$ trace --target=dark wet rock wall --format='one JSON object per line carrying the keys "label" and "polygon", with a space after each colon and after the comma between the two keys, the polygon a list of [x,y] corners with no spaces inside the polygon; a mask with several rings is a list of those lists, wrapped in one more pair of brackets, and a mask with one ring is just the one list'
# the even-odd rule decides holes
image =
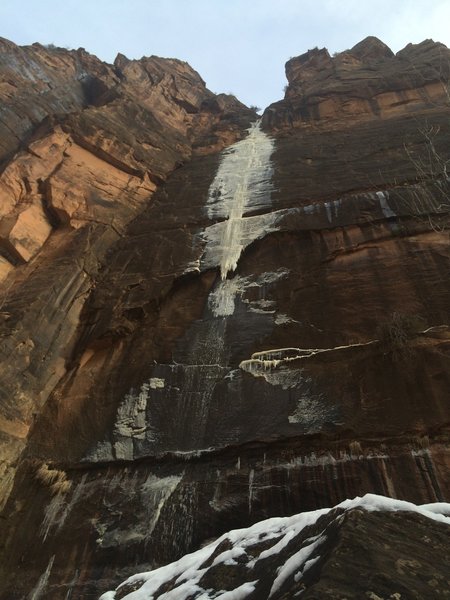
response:
{"label": "dark wet rock wall", "polygon": [[[114,67],[95,63],[104,79],[71,115],[45,118],[28,148],[20,152],[2,172],[11,207],[4,225],[5,297],[2,307],[2,490],[6,502],[1,527],[4,598],[22,598],[45,579],[45,598],[94,598],[135,572],[175,560],[211,538],[265,518],[335,505],[343,499],[372,492],[420,503],[448,500],[449,269],[449,184],[446,172],[450,109],[445,95],[437,94],[384,111],[348,112],[304,118],[295,106],[314,94],[360,94],[369,67],[394,95],[405,86],[414,91],[414,70],[433,80],[444,47],[427,43],[408,48],[395,57],[380,43],[368,40],[338,58],[316,51],[288,63],[289,88],[285,99],[267,109],[260,125],[245,132],[255,115],[230,97],[212,95],[186,63],[155,58],[131,61],[119,56]],[[59,50],[51,59],[74,57]],[[407,54],[412,73],[402,68]]]}

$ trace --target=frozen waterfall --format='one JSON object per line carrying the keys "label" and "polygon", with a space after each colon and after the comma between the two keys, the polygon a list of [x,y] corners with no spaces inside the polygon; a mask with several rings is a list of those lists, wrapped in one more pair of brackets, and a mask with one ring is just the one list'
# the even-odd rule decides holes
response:
{"label": "frozen waterfall", "polygon": [[[233,320],[236,328],[238,298],[243,296],[247,288],[257,286],[262,288],[285,275],[285,270],[260,274],[254,277],[244,277],[234,274],[242,250],[249,243],[268,232],[267,219],[272,217],[270,212],[273,168],[270,158],[276,143],[260,129],[260,121],[251,125],[245,138],[229,147],[222,154],[218,169],[209,188],[205,209],[209,218],[215,222],[202,233],[207,242],[205,252],[208,256],[207,266],[220,267],[221,277],[210,292],[202,318],[193,322],[184,339],[179,341],[173,351],[171,363],[157,364],[150,370],[148,380],[141,382],[127,393],[118,409],[111,439],[101,442],[88,457],[105,460],[109,457],[130,460],[156,450],[192,452],[204,449],[210,441],[211,425],[217,407],[216,388],[223,383],[230,372],[229,358],[230,350],[226,342],[227,330]],[[234,443],[236,432],[231,432],[224,437],[220,432],[216,434],[221,443]],[[258,310],[265,315],[272,319],[272,312]],[[241,310],[250,311],[246,304],[241,304]],[[258,216],[245,216],[258,211]]]}
{"label": "frozen waterfall", "polygon": [[274,140],[261,130],[261,124],[258,120],[251,126],[247,137],[231,146],[224,152],[216,175],[210,187],[207,205],[208,214],[210,218],[222,219],[219,223],[208,229],[206,254],[213,252],[216,262],[220,267],[222,280],[235,270],[243,248],[260,236],[263,232],[259,231],[264,220],[244,217],[247,210],[253,211],[270,205],[272,186],[271,181],[273,169],[270,159],[274,149]]}

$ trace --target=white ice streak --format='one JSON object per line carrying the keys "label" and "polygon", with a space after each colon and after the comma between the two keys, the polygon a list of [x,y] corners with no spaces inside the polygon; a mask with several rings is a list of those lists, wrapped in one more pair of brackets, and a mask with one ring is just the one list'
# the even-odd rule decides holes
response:
{"label": "white ice streak", "polygon": [[60,492],[55,495],[47,506],[45,510],[44,518],[41,524],[39,532],[43,539],[45,541],[51,529],[55,527],[58,532],[61,529],[73,508],[86,493],[85,486],[87,478],[87,474],[85,473],[74,489],[69,501],[64,493]]}
{"label": "white ice streak", "polygon": [[306,455],[295,457],[290,461],[281,465],[281,468],[289,470],[305,467],[318,467],[335,466],[342,463],[346,463],[363,457],[366,460],[385,460],[390,457],[386,454],[370,452],[355,456],[353,453],[341,450],[338,456],[334,456],[330,453],[318,455],[314,452]]}
{"label": "white ice streak", "polygon": [[[119,491],[126,485],[132,490],[131,495],[139,498],[139,505],[142,511],[137,517],[136,521],[123,528],[108,529],[106,525],[102,531],[99,527],[100,535],[96,542],[100,547],[105,548],[117,546],[118,542],[126,544],[149,540],[159,520],[161,512],[169,499],[176,490],[184,474],[167,476],[162,478],[149,474],[144,482],[139,487],[136,479],[128,479],[112,481],[110,488],[105,496],[107,502],[114,503],[114,499]],[[141,524],[145,522],[145,528]]]}
{"label": "white ice streak", "polygon": [[215,317],[231,316],[234,312],[235,306],[235,300],[237,293],[243,291],[242,282],[241,277],[235,277],[232,279],[227,279],[220,282],[217,286],[215,290],[210,293],[208,303],[210,309]]}
{"label": "white ice streak", "polygon": [[331,223],[333,219],[332,214],[331,204],[330,202],[326,202],[324,203],[327,215],[328,222]]}
{"label": "white ice streak", "polygon": [[[251,217],[243,218],[246,209],[263,207],[270,203],[272,168],[270,158],[274,148],[274,141],[262,131],[259,120],[250,127],[248,136],[230,147],[224,152],[215,177],[210,187],[207,205],[208,215],[211,219],[224,219],[224,221],[208,229],[206,236],[215,248],[213,253],[217,259],[220,266],[222,279],[226,278],[228,273],[235,270],[243,248],[259,236],[260,218],[256,227],[252,227]],[[206,255],[210,250],[207,243]]]}
{"label": "white ice streak", "polygon": [[[248,569],[253,568],[256,562],[280,552],[306,527],[315,524],[319,518],[331,512],[334,508],[325,508],[288,517],[275,517],[255,524],[247,529],[234,530],[223,535],[214,542],[191,554],[185,556],[175,562],[149,572],[137,574],[126,580],[118,589],[126,585],[141,584],[139,589],[123,596],[123,600],[151,600],[162,585],[175,580],[175,588],[164,593],[160,598],[166,600],[186,600],[191,597],[197,600],[205,600],[218,597],[224,599],[245,598],[245,595],[232,596],[244,586],[218,596],[213,590],[203,590],[199,584],[208,567],[203,566],[216,552],[217,548],[227,539],[232,545],[233,553],[229,547],[213,559],[213,566],[227,562],[232,563],[233,559],[244,554],[249,556]],[[394,512],[401,511],[416,513],[435,521],[450,525],[450,503],[438,503],[419,506],[412,503],[367,493],[365,496],[343,501],[335,507],[346,511],[358,508],[371,512],[376,511]],[[311,555],[324,540],[325,531],[318,537],[306,540],[303,544],[303,548],[289,557],[279,569],[273,583],[272,592],[279,588],[293,574],[297,582],[301,577],[300,569],[304,572],[307,567],[312,565],[315,557],[310,559]],[[255,557],[251,556],[252,546],[273,538],[274,544]],[[111,591],[102,595],[100,600],[114,600],[116,593]],[[252,582],[247,589],[249,594],[255,589],[257,582]]]}
{"label": "white ice streak", "polygon": [[255,472],[254,469],[250,469],[249,473],[248,492],[248,504],[249,514],[251,514],[252,510],[252,503],[253,499],[254,489],[253,490]]}
{"label": "white ice streak", "polygon": [[376,197],[378,198],[380,206],[382,212],[384,217],[388,219],[396,216],[395,212],[391,209],[387,201],[389,196],[388,192],[378,191],[380,192],[376,192]]}
{"label": "white ice streak", "polygon": [[[279,229],[279,224],[288,214],[288,210],[280,210],[260,215],[250,216],[229,222],[229,220],[219,222],[207,227],[203,234],[207,242],[204,255],[202,259],[204,268],[212,268],[220,265],[222,279],[226,278],[228,272],[234,271],[242,251],[253,242]],[[233,247],[225,242],[230,236],[232,230]]]}
{"label": "white ice streak", "polygon": [[54,563],[55,555],[53,555],[50,559],[48,563],[47,567],[43,574],[40,577],[36,585],[30,593],[27,600],[39,600],[45,592],[48,582],[49,577]]}
{"label": "white ice streak", "polygon": [[[140,492],[145,501],[145,505],[147,509],[149,519],[146,531],[144,537],[148,538],[156,525],[159,519],[161,511],[164,505],[170,497],[175,491],[182,479],[182,475],[170,476],[162,478],[149,474],[146,480],[141,487]],[[142,534],[142,525],[139,528]]]}

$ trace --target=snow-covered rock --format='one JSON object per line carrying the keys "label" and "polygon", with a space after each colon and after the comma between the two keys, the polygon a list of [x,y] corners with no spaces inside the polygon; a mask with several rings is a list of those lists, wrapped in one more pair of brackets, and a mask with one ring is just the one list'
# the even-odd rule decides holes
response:
{"label": "snow-covered rock", "polygon": [[[344,582],[331,586],[335,593],[350,580],[352,585],[357,597],[383,598],[383,588],[362,570],[356,580],[352,574],[351,557],[351,543],[343,554],[348,535],[357,537],[356,548],[358,553],[353,563],[365,558],[365,568],[369,573],[377,568],[373,556],[380,552],[394,565],[399,588],[406,585],[401,578],[412,578],[411,569],[420,569],[425,580],[427,572],[433,569],[432,553],[434,549],[431,537],[433,527],[438,527],[447,537],[450,533],[450,504],[438,503],[419,506],[412,503],[372,494],[339,503],[336,507],[306,512],[289,517],[267,519],[247,528],[228,532],[215,541],[173,563],[148,572],[133,575],[117,588],[102,595],[100,600],[207,600],[211,599],[230,600],[303,597],[318,579],[317,574],[333,566],[339,570],[340,555],[344,554]],[[437,572],[429,575],[430,588],[428,595],[401,596],[401,592],[388,598],[434,598],[439,585],[443,564],[436,564]],[[394,546],[390,546],[389,531],[399,527],[406,530],[410,550],[406,554],[398,541],[402,538],[396,534]],[[384,582],[388,581],[392,592],[391,573],[383,572]],[[383,550],[377,546],[379,533],[385,541]],[[363,541],[367,552],[359,552],[357,545]],[[369,535],[358,535],[369,529],[376,530]],[[416,551],[423,561],[430,564],[422,564],[417,560]],[[322,596],[310,596],[316,598],[328,597],[325,590]],[[422,535],[422,528],[429,532],[428,536]],[[425,560],[422,555],[426,547],[427,553]],[[416,543],[418,535],[423,544]],[[370,519],[373,514],[377,515],[376,520]],[[411,518],[418,527],[412,527]],[[387,526],[383,537],[384,522]],[[350,527],[345,527],[350,519]]]}

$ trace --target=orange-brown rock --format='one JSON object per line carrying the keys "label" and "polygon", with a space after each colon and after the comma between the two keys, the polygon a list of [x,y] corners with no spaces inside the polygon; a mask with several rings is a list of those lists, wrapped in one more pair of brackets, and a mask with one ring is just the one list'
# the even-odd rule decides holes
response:
{"label": "orange-brown rock", "polygon": [[331,56],[325,48],[311,50],[301,56],[290,59],[286,64],[286,74],[288,82],[284,99],[268,107],[264,115],[266,125],[276,130],[288,130],[292,127],[312,125],[340,127],[350,118],[355,122],[371,119],[387,118],[424,111],[431,111],[449,104],[448,80],[450,71],[450,50],[443,45],[428,40],[416,45],[410,44],[394,55],[390,49],[377,38],[369,37],[348,50]]}
{"label": "orange-brown rock", "polygon": [[116,86],[119,80],[112,66],[108,65],[81,49],[72,52],[61,48],[45,47],[39,44],[26,47],[20,47],[0,37],[0,94],[1,106],[0,129],[0,165],[5,163],[22,145],[48,114],[65,114],[83,109],[90,104],[105,90]]}
{"label": "orange-brown rock", "polygon": [[0,278],[4,281],[1,299],[2,320],[0,405],[3,454],[1,468],[5,474],[0,485],[1,505],[11,485],[14,465],[30,425],[63,373],[76,337],[80,311],[111,244],[123,235],[128,222],[143,210],[158,185],[175,169],[188,160],[193,153],[220,149],[240,136],[254,114],[233,98],[211,93],[195,71],[180,61],[156,58],[129,61],[120,55],[114,65],[107,65],[83,50],[71,51],[36,44],[22,48],[2,38],[0,62],[0,163],[3,167],[0,177]]}
{"label": "orange-brown rock", "polygon": [[336,57],[317,49],[288,62],[287,97],[264,111],[263,132],[254,127],[245,142],[218,154],[225,146],[242,138],[254,114],[229,95],[214,96],[186,63],[152,57],[133,62],[120,55],[111,67],[84,53],[34,47],[10,52],[32,60],[73,61],[81,55],[96,82],[80,106],[63,112],[50,107],[9,157],[2,172],[1,269],[5,273],[0,345],[1,487],[5,505],[0,533],[3,569],[0,598],[16,599],[45,590],[46,599],[96,597],[130,575],[174,560],[210,538],[265,518],[333,505],[348,497],[374,492],[419,503],[449,500],[449,405],[449,179],[450,108],[445,96],[449,76],[440,59],[450,51],[429,41],[394,54],[378,40],[370,38]]}

